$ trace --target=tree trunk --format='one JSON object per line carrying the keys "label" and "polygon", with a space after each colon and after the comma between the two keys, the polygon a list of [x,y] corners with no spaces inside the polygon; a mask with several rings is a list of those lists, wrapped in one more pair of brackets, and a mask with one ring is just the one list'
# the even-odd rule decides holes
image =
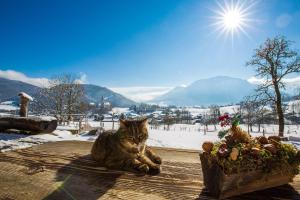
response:
{"label": "tree trunk", "polygon": [[274,82],[274,86],[276,97],[276,108],[278,120],[279,130],[279,136],[283,137],[284,135],[284,116],[282,108],[282,102],[281,95],[278,85],[277,81],[275,84]]}
{"label": "tree trunk", "polygon": [[247,126],[248,134],[250,134],[250,126],[248,122]]}
{"label": "tree trunk", "polygon": [[248,115],[247,127],[248,133],[249,135],[250,133],[250,119]]}

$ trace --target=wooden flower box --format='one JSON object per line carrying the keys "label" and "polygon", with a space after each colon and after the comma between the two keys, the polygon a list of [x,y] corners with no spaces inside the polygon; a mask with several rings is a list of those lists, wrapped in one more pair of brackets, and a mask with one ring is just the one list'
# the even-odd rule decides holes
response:
{"label": "wooden flower box", "polygon": [[222,199],[247,193],[251,192],[265,189],[282,185],[286,184],[292,181],[295,175],[297,170],[295,170],[295,173],[291,172],[287,173],[287,172],[276,171],[272,171],[268,173],[258,170],[246,172],[242,172],[228,175],[226,175],[216,161],[209,160],[209,154],[205,152],[201,152],[200,157],[202,168],[204,183],[205,186],[209,191],[211,195],[219,199]]}

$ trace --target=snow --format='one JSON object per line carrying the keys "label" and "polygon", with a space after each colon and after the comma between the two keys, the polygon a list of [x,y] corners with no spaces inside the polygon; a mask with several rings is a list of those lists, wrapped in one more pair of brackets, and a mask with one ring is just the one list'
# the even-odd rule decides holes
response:
{"label": "snow", "polygon": [[[208,125],[208,131],[204,132],[204,126],[200,126],[199,124],[194,125],[178,124],[170,126],[170,131],[164,130],[162,126],[158,129],[153,129],[149,128],[149,134],[148,145],[153,146],[162,147],[179,148],[188,149],[201,150],[203,141],[210,141],[215,142],[220,140],[217,135],[219,130],[221,130],[221,126],[216,126],[216,130],[213,125]],[[292,143],[300,149],[300,132],[299,125],[285,125],[285,136],[289,138],[289,143]],[[269,125],[265,124],[261,126],[261,132],[258,132],[258,127],[253,127],[251,134],[254,137],[262,136],[263,134],[262,132],[264,129],[266,137],[273,135],[277,135],[278,131],[278,125]],[[242,124],[241,127],[242,129],[247,131],[247,126]]]}
{"label": "snow", "polygon": [[[218,125],[216,128],[212,125],[208,126],[208,130],[204,133],[204,126],[198,124],[194,125],[176,124],[169,127],[165,126],[154,127],[150,125],[148,129],[149,136],[147,143],[150,146],[176,148],[188,149],[201,150],[202,143],[205,141],[213,141],[211,142],[220,141],[217,135],[220,128]],[[76,123],[66,126],[59,126],[57,130],[50,134],[29,135],[14,134],[0,133],[0,150],[1,152],[17,149],[26,148],[48,142],[65,141],[87,141],[92,142],[98,137],[89,135],[85,132],[80,134],[73,134],[69,131],[76,126]],[[299,125],[286,125],[285,130],[285,135],[290,139],[289,143],[293,144],[300,149],[300,132]],[[266,137],[273,135],[277,135],[277,125],[261,125],[261,131],[264,129]],[[118,128],[118,123],[106,122],[105,123],[101,122],[105,130]],[[262,132],[259,132],[257,127],[254,127],[251,135],[255,137],[263,135]],[[100,122],[89,121],[88,124],[92,127],[100,127]],[[244,124],[240,126],[245,130],[248,130]]]}
{"label": "snow", "polygon": [[26,93],[25,92],[21,92],[20,91],[19,96],[21,96],[31,101],[33,100],[33,97],[32,97]]}
{"label": "snow", "polygon": [[207,133],[206,135],[202,133],[198,132],[176,132],[160,130],[153,130],[149,131],[149,137],[147,143],[147,145],[151,146],[162,147],[176,148],[200,150],[201,146],[204,141],[214,141],[212,142],[218,141],[218,137],[214,134]]}
{"label": "snow", "polygon": [[204,115],[210,114],[210,109],[208,108],[202,108],[192,107],[188,107],[184,109],[188,111],[189,111],[193,117],[195,117],[199,115],[206,116]]}
{"label": "snow", "polygon": [[7,111],[15,111],[19,109],[18,107],[11,105],[0,104],[0,110]]}
{"label": "snow", "polygon": [[236,105],[232,105],[234,106],[228,106],[220,107],[220,113],[223,114],[227,113],[232,114],[238,113],[240,110],[240,106]]}
{"label": "snow", "polygon": [[11,105],[15,102],[13,101],[3,101],[5,102],[1,102],[0,105]]}
{"label": "snow", "polygon": [[0,113],[0,117],[7,117],[14,116],[14,115],[7,113]]}
{"label": "snow", "polygon": [[52,121],[57,119],[55,117],[47,116],[38,116],[37,119],[39,119],[43,121]]}
{"label": "snow", "polygon": [[[183,109],[186,110],[190,112],[193,117],[198,116],[196,115],[200,115],[204,116],[210,114],[210,108],[191,107],[187,107]],[[223,114],[227,113],[232,114],[238,113],[240,108],[240,106],[238,105],[233,105],[231,106],[224,106],[220,107],[220,113]]]}
{"label": "snow", "polygon": [[[28,115],[30,116],[26,117],[28,119],[38,121],[49,121],[49,122],[57,119],[54,117],[48,116],[44,116]],[[23,118],[25,117],[21,117],[17,115],[6,113],[0,113],[0,117],[10,117],[19,118]]]}
{"label": "snow", "polygon": [[77,135],[73,135],[71,132],[67,131],[55,130],[53,133],[49,134],[32,135],[30,136],[18,134],[14,134],[0,133],[0,151],[3,152],[17,149],[21,149],[30,147],[36,145],[42,144],[47,142],[66,141],[94,141],[96,137],[97,136],[90,136],[85,133],[83,134]]}
{"label": "snow", "polygon": [[4,101],[6,102],[1,102],[0,105],[0,110],[5,111],[15,111],[19,109],[19,107],[14,105],[14,102],[12,101]]}
{"label": "snow", "polygon": [[287,108],[286,112],[288,113],[292,113],[294,112],[299,114],[300,112],[300,100],[292,100],[294,101],[284,102],[288,105]]}
{"label": "snow", "polygon": [[119,114],[125,113],[129,111],[129,108],[115,107],[113,108],[112,109],[112,113]]}

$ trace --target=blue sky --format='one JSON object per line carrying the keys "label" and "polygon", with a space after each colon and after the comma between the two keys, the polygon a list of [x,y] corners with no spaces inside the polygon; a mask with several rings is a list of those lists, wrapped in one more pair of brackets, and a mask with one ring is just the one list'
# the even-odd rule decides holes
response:
{"label": "blue sky", "polygon": [[249,36],[241,33],[235,34],[233,40],[217,32],[215,27],[210,25],[215,22],[215,12],[218,8],[217,3],[224,4],[224,1],[198,0],[165,0],[137,1],[125,0],[100,1],[56,0],[31,1],[1,0],[0,5],[0,25],[1,29],[0,46],[0,71],[13,70],[34,78],[47,78],[60,73],[73,73],[80,74],[86,82],[99,85],[116,88],[125,87],[155,87],[172,87],[177,85],[188,84],[199,79],[220,75],[224,75],[246,79],[254,75],[252,70],[245,67],[245,62],[253,55],[253,50],[267,38],[281,34],[296,42],[294,47],[300,49],[300,1],[284,0],[253,1],[254,5],[249,16],[252,20],[245,30]]}

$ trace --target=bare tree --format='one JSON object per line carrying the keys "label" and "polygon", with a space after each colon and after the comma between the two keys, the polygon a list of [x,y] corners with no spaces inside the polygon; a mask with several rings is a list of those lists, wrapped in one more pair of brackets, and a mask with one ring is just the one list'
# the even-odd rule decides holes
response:
{"label": "bare tree", "polygon": [[266,111],[265,107],[267,102],[263,99],[260,99],[260,96],[255,95],[253,96],[248,96],[243,99],[246,99],[242,102],[241,103],[241,113],[243,114],[243,118],[244,118],[247,124],[248,129],[248,133],[250,133],[250,131],[254,131],[252,129],[252,127],[254,124],[258,124],[259,130],[257,131],[260,131],[260,126],[262,122],[263,124],[264,115]]}
{"label": "bare tree", "polygon": [[219,121],[218,118],[220,115],[220,107],[217,105],[213,105],[209,106],[210,117],[209,122],[210,124],[211,122],[214,126],[215,131],[217,129],[216,125],[217,125]]}
{"label": "bare tree", "polygon": [[41,89],[38,94],[35,94],[35,100],[34,104],[35,112],[39,113],[48,114],[55,114],[58,119],[60,120],[60,115],[61,117],[64,112],[65,96],[65,85],[61,84],[64,82],[60,76],[56,76],[49,80],[48,85],[46,85],[42,88]]}
{"label": "bare tree", "polygon": [[62,76],[63,80],[62,87],[65,87],[65,99],[66,105],[65,103],[66,109],[66,113],[68,116],[68,120],[71,120],[71,115],[76,113],[80,113],[80,104],[81,104],[84,93],[84,90],[82,84],[78,81],[77,77],[71,74],[67,74]]}
{"label": "bare tree", "polygon": [[281,90],[285,89],[284,78],[289,75],[293,73],[300,72],[300,60],[297,51],[290,49],[291,41],[286,40],[284,36],[278,36],[274,38],[266,40],[265,43],[255,50],[255,53],[252,58],[248,63],[247,61],[247,66],[253,66],[257,72],[256,76],[264,79],[263,83],[258,86],[257,90],[258,94],[259,94],[267,100],[275,103],[276,109],[276,113],[278,118],[279,132],[279,136],[284,136],[284,116],[282,104],[282,97]]}
{"label": "bare tree", "polygon": [[81,112],[82,105],[84,92],[83,86],[78,81],[77,76],[70,74],[65,74],[61,75],[54,76],[50,81],[48,86],[41,89],[39,94],[37,94],[35,99],[37,99],[35,103],[36,110],[46,113],[53,114],[57,117],[59,121],[63,121],[62,116],[67,115],[69,120],[71,120],[71,115],[77,113]]}

